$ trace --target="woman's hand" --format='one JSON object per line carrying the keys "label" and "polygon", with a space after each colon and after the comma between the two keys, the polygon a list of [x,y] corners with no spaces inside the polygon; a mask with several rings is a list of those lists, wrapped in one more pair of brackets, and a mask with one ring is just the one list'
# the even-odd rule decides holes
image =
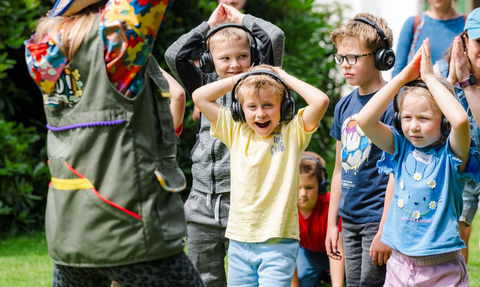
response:
{"label": "woman's hand", "polygon": [[456,72],[456,55],[458,52],[458,48],[456,42],[456,38],[459,38],[457,37],[456,36],[453,42],[452,48],[449,65],[449,71],[447,79],[447,81],[454,85],[458,82],[458,80]]}
{"label": "woman's hand", "polygon": [[457,36],[454,40],[454,48],[452,52],[452,57],[455,57],[455,72],[457,77],[457,81],[454,84],[459,81],[463,81],[467,79],[467,78],[471,73],[471,66],[469,61],[468,56],[466,51],[464,51],[462,40]]}

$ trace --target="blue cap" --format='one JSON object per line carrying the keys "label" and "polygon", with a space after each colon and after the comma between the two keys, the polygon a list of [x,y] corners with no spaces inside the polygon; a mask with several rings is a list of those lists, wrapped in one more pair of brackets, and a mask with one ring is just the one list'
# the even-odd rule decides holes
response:
{"label": "blue cap", "polygon": [[468,16],[465,23],[464,30],[464,31],[467,30],[468,36],[471,39],[476,39],[480,38],[480,8],[477,8],[471,12]]}
{"label": "blue cap", "polygon": [[80,11],[86,7],[97,2],[102,1],[100,0],[57,0],[53,9],[49,11],[47,15],[51,17],[62,16],[66,16],[74,14]]}

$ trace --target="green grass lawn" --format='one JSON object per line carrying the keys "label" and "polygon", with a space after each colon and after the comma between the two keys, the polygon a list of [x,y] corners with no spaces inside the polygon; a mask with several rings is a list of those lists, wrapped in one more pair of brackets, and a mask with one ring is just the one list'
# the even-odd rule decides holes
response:
{"label": "green grass lawn", "polygon": [[[12,238],[0,239],[0,287],[47,287],[51,286],[52,274],[53,265],[48,254],[44,234],[37,234],[33,236],[23,236]],[[480,287],[480,251],[478,246],[480,230],[480,216],[477,215],[474,221],[469,245],[470,249],[468,267],[470,278],[470,287]],[[322,286],[330,286],[328,283]]]}

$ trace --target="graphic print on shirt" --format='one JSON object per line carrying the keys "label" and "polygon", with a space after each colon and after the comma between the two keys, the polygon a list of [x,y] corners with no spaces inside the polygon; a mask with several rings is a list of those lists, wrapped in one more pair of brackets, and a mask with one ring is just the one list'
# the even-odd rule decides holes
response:
{"label": "graphic print on shirt", "polygon": [[271,155],[279,154],[280,153],[285,151],[285,144],[283,140],[283,136],[281,132],[272,132],[271,134],[273,137],[273,144],[271,145],[270,150]]}
{"label": "graphic print on shirt", "polygon": [[55,84],[53,91],[48,94],[44,94],[44,104],[52,108],[55,108],[60,106],[72,108],[80,99],[83,94],[83,90],[82,89],[84,84],[81,80],[81,75],[78,69],[70,70],[65,67],[60,76]]}
{"label": "graphic print on shirt", "polygon": [[437,164],[438,160],[436,156],[432,154],[427,154],[421,151],[415,149],[414,151],[409,153],[402,168],[404,176],[399,180],[400,191],[394,193],[394,199],[398,208],[402,209],[406,213],[401,220],[429,223],[431,222],[431,218],[435,212],[441,199],[437,197],[435,190],[437,186],[436,180],[431,178]]}
{"label": "graphic print on shirt", "polygon": [[351,116],[344,121],[342,125],[341,132],[341,144],[342,160],[341,165],[347,174],[351,169],[355,170],[355,174],[359,167],[364,161],[368,159],[372,145],[372,141],[368,139],[368,138],[357,124],[356,119],[359,114],[356,114]]}

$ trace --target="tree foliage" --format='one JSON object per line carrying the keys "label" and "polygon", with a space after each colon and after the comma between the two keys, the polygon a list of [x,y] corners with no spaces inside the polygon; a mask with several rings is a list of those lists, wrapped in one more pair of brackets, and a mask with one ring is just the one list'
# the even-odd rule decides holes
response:
{"label": "tree foliage", "polygon": [[9,122],[0,117],[0,149],[2,152],[0,159],[0,234],[5,233],[15,234],[19,231],[31,231],[43,226],[46,191],[50,175],[48,167],[46,164],[46,154],[44,142],[44,134],[37,132],[35,127],[24,127],[22,123]]}
{"label": "tree foliage", "polygon": [[[0,91],[0,147],[2,151],[0,157],[0,232],[8,231],[14,233],[20,230],[30,230],[43,225],[47,186],[50,177],[46,163],[47,158],[45,150],[46,124],[41,94],[28,73],[24,58],[24,41],[30,37],[36,20],[52,8],[52,2],[48,0],[0,0]],[[340,97],[340,87],[343,83],[342,77],[339,76],[331,56],[335,52],[328,33],[335,28],[342,17],[342,7],[335,5],[324,6],[313,4],[314,0],[248,0],[243,12],[262,18],[275,24],[284,31],[286,37],[284,62],[283,67],[287,72],[321,89],[330,97],[330,106],[317,131],[313,136],[309,149],[318,153],[326,159],[328,170],[334,164],[334,142],[329,135],[333,114],[333,109]],[[158,59],[164,69],[168,70],[163,56],[167,48],[177,39],[208,18],[217,5],[217,0],[176,0],[160,29],[153,51],[154,56]],[[195,142],[197,123],[192,120],[193,102],[189,96],[187,103],[184,130],[180,138],[181,144],[178,148],[178,162],[191,184],[190,159],[190,151]],[[294,93],[297,109],[305,106],[305,101]]]}

